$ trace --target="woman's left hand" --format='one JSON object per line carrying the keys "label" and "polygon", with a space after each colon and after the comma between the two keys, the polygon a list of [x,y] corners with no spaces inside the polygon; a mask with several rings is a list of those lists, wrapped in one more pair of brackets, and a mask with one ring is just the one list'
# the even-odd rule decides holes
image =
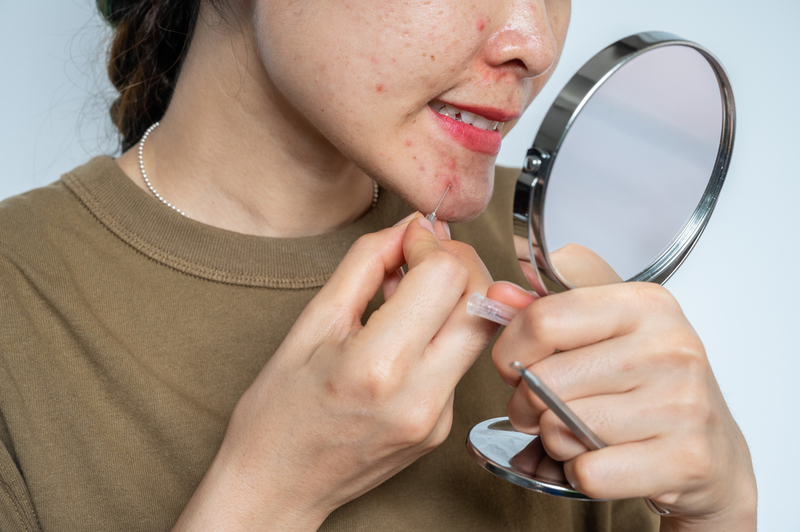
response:
{"label": "woman's left hand", "polygon": [[[508,405],[509,418],[517,430],[540,435],[549,456],[564,462],[567,479],[578,490],[592,498],[607,499],[647,497],[672,512],[662,519],[662,530],[756,530],[756,484],[748,448],[742,434],[729,412],[708,362],[703,345],[673,297],[664,287],[649,283],[627,283],[576,289],[541,299],[507,283],[496,283],[487,291],[490,298],[523,309],[500,336],[493,350],[494,363],[504,380],[517,388]],[[518,360],[546,383],[609,447],[591,453],[531,391],[509,365]]]}

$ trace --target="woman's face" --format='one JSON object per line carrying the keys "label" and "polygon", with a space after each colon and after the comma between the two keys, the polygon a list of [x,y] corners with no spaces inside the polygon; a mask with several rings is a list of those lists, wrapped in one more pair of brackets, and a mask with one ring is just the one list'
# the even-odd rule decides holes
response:
{"label": "woman's face", "polygon": [[562,49],[570,14],[570,0],[254,0],[252,13],[256,44],[271,87],[282,95],[283,115],[306,117],[289,123],[306,139],[328,142],[382,185],[396,192],[413,207],[424,212],[432,211],[447,187],[451,188],[439,211],[440,218],[459,222],[476,216],[489,201],[493,184],[493,167],[503,136],[544,85]]}

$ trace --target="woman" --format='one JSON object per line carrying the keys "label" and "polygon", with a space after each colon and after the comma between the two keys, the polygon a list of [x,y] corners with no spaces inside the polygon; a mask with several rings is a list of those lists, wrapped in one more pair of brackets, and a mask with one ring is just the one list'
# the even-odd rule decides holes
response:
{"label": "woman", "polygon": [[[518,359],[541,375],[611,447],[588,453],[525,388],[517,387],[507,404],[516,427],[541,434],[550,455],[565,462],[569,481],[595,498],[649,497],[673,512],[660,523],[667,530],[752,530],[755,526],[755,483],[746,446],[722,399],[698,339],[671,297],[661,287],[631,284],[582,289],[542,299],[490,276],[523,282],[513,260],[513,244],[497,221],[498,201],[475,221],[450,229],[446,221],[431,225],[407,208],[430,213],[447,190],[437,214],[441,220],[462,222],[486,209],[495,183],[494,159],[501,139],[544,84],[563,46],[571,7],[567,0],[434,0],[429,2],[317,1],[105,2],[102,11],[118,28],[109,70],[122,95],[111,111],[127,149],[119,159],[97,158],[52,186],[6,201],[1,209],[3,317],[6,328],[1,387],[0,524],[11,530],[362,530],[576,530],[641,530],[658,524],[639,499],[605,504],[581,504],[527,492],[481,472],[462,451],[464,431],[477,421],[499,413],[508,399],[483,352],[497,330],[465,314],[465,299],[475,291],[524,309],[493,346],[494,364],[505,382],[519,384],[507,364]],[[484,245],[499,234],[508,253],[491,256]],[[497,172],[497,200],[504,200],[511,177]]]}

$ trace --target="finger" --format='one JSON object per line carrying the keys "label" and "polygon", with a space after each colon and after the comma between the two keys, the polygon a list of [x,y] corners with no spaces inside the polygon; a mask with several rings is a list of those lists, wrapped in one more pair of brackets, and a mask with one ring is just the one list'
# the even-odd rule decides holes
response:
{"label": "finger", "polygon": [[468,280],[469,272],[463,263],[444,249],[433,233],[429,222],[421,217],[408,224],[403,241],[404,254],[408,264],[408,272],[397,286],[392,296],[368,321],[363,333],[377,341],[376,348],[389,349],[393,352],[422,355],[429,342],[438,331],[460,299]]}
{"label": "finger", "polygon": [[551,259],[561,275],[575,287],[601,286],[607,284],[621,283],[623,281],[610,265],[594,251],[589,248],[575,244],[568,244],[550,254]]}
{"label": "finger", "polygon": [[500,336],[493,350],[493,360],[499,372],[507,382],[516,383],[519,379],[518,373],[509,366],[516,360],[529,367],[557,351],[567,351],[630,333],[648,319],[652,320],[651,327],[658,327],[661,320],[675,320],[682,316],[679,306],[665,289],[651,283],[630,283],[573,290],[539,299],[533,302],[519,313]]}
{"label": "finger", "polygon": [[671,456],[668,442],[660,439],[642,441],[607,447],[601,450],[584,453],[564,463],[564,471],[571,485],[577,490],[593,498],[606,499],[624,499],[638,497],[646,497],[663,505],[674,502],[673,494],[688,491],[694,483],[691,466],[680,460],[693,461],[691,447],[685,446],[683,456]]}
{"label": "finger", "polygon": [[512,283],[505,281],[498,281],[490,286],[487,290],[487,297],[496,301],[502,302],[515,308],[522,309],[541,297],[535,291],[528,291],[521,287]]}
{"label": "finger", "polygon": [[[409,221],[400,225],[360,237],[348,251],[328,281],[305,309],[298,321],[313,319],[335,326],[347,328],[360,325],[361,318],[367,306],[383,283],[387,273],[396,270],[404,263],[403,250],[403,238]],[[319,328],[321,334],[330,331],[330,325]]]}
{"label": "finger", "polygon": [[443,385],[454,387],[498,332],[499,326],[489,321],[466,314],[466,306],[470,296],[475,292],[484,293],[492,281],[490,274],[475,250],[469,245],[455,241],[442,241],[443,247],[461,261],[469,270],[469,277],[467,285],[458,304],[437,333],[426,352],[419,370],[430,379]]}
{"label": "finger", "polygon": [[440,242],[451,239],[450,231],[448,222],[443,220],[437,220],[434,226],[434,232],[436,236],[440,241]]}
{"label": "finger", "polygon": [[402,268],[398,268],[397,270],[387,273],[382,284],[383,301],[388,301],[393,294],[404,275]]}
{"label": "finger", "polygon": [[[607,445],[617,445],[651,439],[664,434],[667,425],[674,420],[671,415],[652,401],[652,395],[638,392],[631,392],[624,394],[607,395],[573,401],[567,403],[576,415]],[[541,415],[539,422],[539,431],[549,455],[560,461],[570,460],[588,450],[566,426],[552,410],[546,410]]]}

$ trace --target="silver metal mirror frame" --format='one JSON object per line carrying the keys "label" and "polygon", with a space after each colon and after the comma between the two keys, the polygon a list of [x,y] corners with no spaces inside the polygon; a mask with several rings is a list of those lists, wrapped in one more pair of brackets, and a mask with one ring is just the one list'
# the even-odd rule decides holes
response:
{"label": "silver metal mirror frame", "polygon": [[720,62],[709,51],[697,44],[666,32],[645,32],[622,39],[599,52],[576,73],[560,93],[546,115],[531,147],[527,152],[523,169],[517,181],[513,206],[514,232],[517,236],[527,237],[531,256],[538,266],[532,269],[540,276],[540,271],[551,280],[568,289],[574,288],[559,272],[551,261],[545,238],[543,216],[545,198],[553,164],[566,137],[582,109],[603,83],[620,68],[633,59],[650,50],[665,46],[685,46],[695,49],[708,61],[718,79],[723,108],[721,134],[717,160],[702,198],[688,221],[661,255],[629,281],[655,282],[661,284],[668,280],[690,253],[706,226],[715,206],[730,164],[735,136],[735,104],[728,76]]}

